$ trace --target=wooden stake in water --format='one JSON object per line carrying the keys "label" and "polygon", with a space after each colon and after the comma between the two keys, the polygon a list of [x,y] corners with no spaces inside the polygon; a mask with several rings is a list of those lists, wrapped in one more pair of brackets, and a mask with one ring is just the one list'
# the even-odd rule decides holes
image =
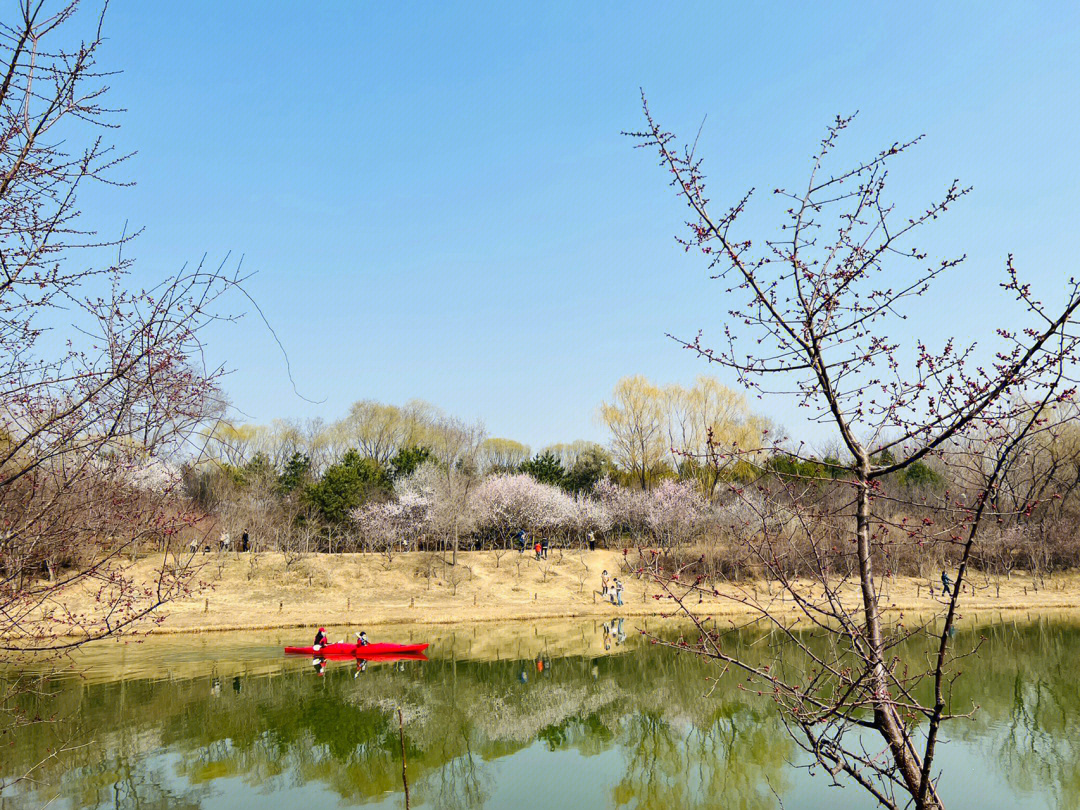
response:
{"label": "wooden stake in water", "polygon": [[410,809],[410,798],[409,789],[406,772],[406,755],[404,739],[402,711],[399,707],[398,712],[400,741],[402,757],[402,776],[404,789],[405,803],[406,810]]}

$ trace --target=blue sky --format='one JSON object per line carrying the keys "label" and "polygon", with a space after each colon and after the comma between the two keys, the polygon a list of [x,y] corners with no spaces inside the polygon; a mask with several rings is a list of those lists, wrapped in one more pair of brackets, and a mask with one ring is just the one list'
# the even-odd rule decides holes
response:
{"label": "blue sky", "polygon": [[[131,250],[147,280],[200,257],[240,256],[257,275],[249,286],[288,350],[299,391],[322,404],[312,405],[294,395],[274,340],[256,318],[216,330],[209,352],[235,369],[226,386],[236,407],[254,421],[319,415],[334,419],[361,397],[399,403],[418,397],[532,445],[604,436],[594,411],[620,376],[641,372],[660,382],[687,381],[709,369],[665,338],[665,332],[718,334],[727,308],[722,291],[672,240],[685,217],[655,160],[619,132],[640,127],[639,86],[667,128],[691,136],[706,115],[701,143],[717,204],[755,188],[800,184],[824,127],[838,113],[861,112],[841,151],[853,161],[901,139],[926,132],[925,143],[894,167],[895,197],[902,207],[926,203],[957,176],[976,190],[920,244],[948,253],[968,253],[966,267],[921,303],[905,340],[971,336],[1007,313],[993,291],[1008,251],[1034,282],[1054,293],[1077,265],[1073,243],[1080,185],[1080,6],[1068,3],[852,3],[552,4],[146,2],[113,0],[108,13],[103,64],[125,71],[111,81],[111,102],[126,109],[117,143],[140,152],[125,170],[135,189],[94,191],[81,202],[105,234],[118,234],[126,220],[146,230]],[[782,399],[755,404],[797,433],[805,429],[800,414]],[[746,221],[758,239],[772,222],[765,196]]]}

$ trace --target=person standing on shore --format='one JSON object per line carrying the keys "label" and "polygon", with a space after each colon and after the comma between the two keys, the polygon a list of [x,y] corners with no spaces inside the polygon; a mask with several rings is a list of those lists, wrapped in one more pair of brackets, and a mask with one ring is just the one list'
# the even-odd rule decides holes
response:
{"label": "person standing on shore", "polygon": [[614,582],[614,587],[615,601],[618,606],[623,606],[622,593],[623,589],[623,585],[619,579],[615,577]]}
{"label": "person standing on shore", "polygon": [[607,598],[609,593],[610,585],[610,579],[608,571],[604,569],[601,575],[601,594],[603,598]]}

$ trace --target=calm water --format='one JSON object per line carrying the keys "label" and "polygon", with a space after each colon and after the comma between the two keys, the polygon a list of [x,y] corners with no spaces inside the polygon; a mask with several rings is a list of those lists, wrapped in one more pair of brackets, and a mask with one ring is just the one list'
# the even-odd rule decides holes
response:
{"label": "calm water", "polygon": [[[280,645],[307,637],[299,632],[164,638],[136,645],[104,644],[79,657],[78,671],[22,674],[41,694],[24,698],[24,708],[51,721],[21,730],[13,747],[5,735],[0,772],[10,778],[63,744],[75,748],[39,770],[36,780],[0,794],[0,807],[109,808],[274,808],[403,807],[397,706],[403,710],[412,806],[440,808],[775,808],[834,808],[873,807],[853,786],[839,790],[789,764],[800,757],[765,700],[745,695],[725,680],[709,693],[711,665],[640,642],[637,619],[623,621],[624,638],[599,622],[444,630],[396,629],[385,636],[432,640],[431,661],[370,665],[361,673],[349,662],[331,662],[321,677],[306,659],[283,659]],[[954,724],[941,758],[944,794],[951,808],[1080,808],[1080,623],[1045,621],[996,624],[958,632],[958,642],[987,637],[978,657],[969,660],[954,699],[980,704],[974,719]],[[757,636],[744,642],[766,646],[770,639]]]}

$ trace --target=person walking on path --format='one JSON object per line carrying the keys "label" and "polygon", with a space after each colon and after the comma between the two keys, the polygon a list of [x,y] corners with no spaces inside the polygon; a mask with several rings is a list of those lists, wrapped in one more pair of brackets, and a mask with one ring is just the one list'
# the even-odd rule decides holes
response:
{"label": "person walking on path", "polygon": [[523,554],[525,550],[527,543],[527,537],[526,533],[523,529],[519,529],[516,535],[516,538],[519,545],[519,554]]}
{"label": "person walking on path", "polygon": [[941,577],[942,584],[944,595],[946,596],[950,595],[952,588],[952,583],[945,570],[942,570]]}
{"label": "person walking on path", "polygon": [[539,540],[535,542],[534,547],[535,556],[536,560],[541,560],[542,546]]}
{"label": "person walking on path", "polygon": [[545,537],[542,541],[542,555],[545,560],[548,556],[549,546],[549,539]]}

